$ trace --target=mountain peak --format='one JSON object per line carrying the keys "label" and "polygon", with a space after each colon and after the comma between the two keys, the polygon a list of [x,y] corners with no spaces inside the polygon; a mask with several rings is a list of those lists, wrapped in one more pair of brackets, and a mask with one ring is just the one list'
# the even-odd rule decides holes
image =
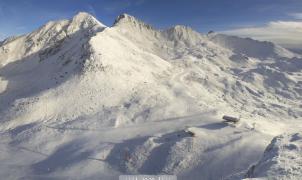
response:
{"label": "mountain peak", "polygon": [[84,12],[80,12],[76,14],[72,19],[68,20],[67,28],[66,30],[67,34],[72,34],[80,30],[83,30],[91,32],[98,32],[105,28],[106,26],[100,22],[94,17],[88,13]]}
{"label": "mountain peak", "polygon": [[106,26],[104,25],[100,22],[93,16],[90,14],[86,12],[78,12],[72,19],[72,21],[81,22],[79,23],[83,22],[88,21],[94,22],[103,26]]}
{"label": "mountain peak", "polygon": [[114,25],[116,23],[117,23],[122,20],[126,20],[135,19],[134,17],[128,14],[124,13],[120,15],[115,19]]}
{"label": "mountain peak", "polygon": [[80,12],[78,13],[73,17],[71,21],[71,25],[79,26],[83,28],[98,26],[99,27],[106,27],[105,25],[100,22],[94,17],[88,13],[86,12]]}
{"label": "mountain peak", "polygon": [[191,27],[182,25],[176,25],[166,30],[169,31],[179,33],[190,33],[195,32]]}
{"label": "mountain peak", "polygon": [[195,44],[201,41],[202,39],[202,38],[201,34],[195,31],[191,28],[188,26],[180,25],[176,25],[164,31],[165,36],[169,39],[172,40],[179,41],[183,41],[187,43],[188,44]]}
{"label": "mountain peak", "polygon": [[148,29],[153,29],[153,27],[151,25],[147,24],[140,20],[136,18],[135,17],[125,13],[124,13],[120,15],[116,18],[114,23],[113,26],[117,26],[130,25],[132,26],[141,28],[144,27]]}
{"label": "mountain peak", "polygon": [[174,26],[170,29],[181,30],[185,30],[192,29],[190,27],[183,25],[176,25]]}
{"label": "mountain peak", "polygon": [[86,12],[79,12],[73,17],[79,19],[84,19],[94,17],[92,15]]}

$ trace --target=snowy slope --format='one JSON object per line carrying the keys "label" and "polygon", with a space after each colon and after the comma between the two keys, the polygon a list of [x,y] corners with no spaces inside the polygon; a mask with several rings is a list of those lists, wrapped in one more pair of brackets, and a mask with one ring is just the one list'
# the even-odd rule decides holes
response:
{"label": "snowy slope", "polygon": [[[50,22],[30,34],[8,39],[1,43],[0,52],[0,133],[1,138],[0,153],[0,175],[9,179],[115,179],[120,174],[177,174],[180,179],[219,179],[243,171],[258,160],[272,137],[287,131],[292,132],[301,127],[300,122],[302,115],[301,105],[302,85],[302,60],[300,56],[271,43],[216,34],[203,35],[188,27],[178,25],[165,30],[158,30],[127,14],[119,15],[112,27],[107,27],[87,13],[79,13],[73,19]],[[227,114],[241,117],[241,123],[236,126],[230,126],[220,121],[222,114]],[[195,133],[193,138],[186,129]]]}
{"label": "snowy slope", "polygon": [[260,160],[256,165],[251,167],[247,174],[247,177],[267,177],[271,179],[297,179],[301,178],[302,174],[301,153],[301,149],[302,137],[300,133],[294,133],[296,134],[285,135],[279,136],[274,138],[271,143],[266,149],[263,156]]}

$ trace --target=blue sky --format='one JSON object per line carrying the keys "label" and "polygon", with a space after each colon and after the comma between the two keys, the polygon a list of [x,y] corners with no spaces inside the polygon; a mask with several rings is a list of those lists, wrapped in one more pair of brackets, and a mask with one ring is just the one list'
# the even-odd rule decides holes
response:
{"label": "blue sky", "polygon": [[206,32],[210,30],[219,31],[224,31],[232,34],[233,30],[238,33],[238,30],[245,28],[263,27],[270,26],[270,22],[301,22],[302,16],[302,0],[0,0],[0,39],[16,34],[28,33],[51,20],[71,18],[75,14],[80,11],[86,11],[97,17],[97,19],[106,25],[111,26],[115,18],[122,13],[128,13],[158,28],[165,28],[177,24],[188,25],[201,32]]}

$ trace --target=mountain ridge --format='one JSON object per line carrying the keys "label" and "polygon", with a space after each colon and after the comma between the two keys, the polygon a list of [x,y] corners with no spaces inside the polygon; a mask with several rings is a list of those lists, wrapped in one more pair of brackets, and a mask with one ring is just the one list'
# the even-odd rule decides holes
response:
{"label": "mountain ridge", "polygon": [[[98,43],[92,43],[93,39],[101,44],[107,38],[109,42],[118,43],[117,39],[121,39],[125,44],[124,49],[126,45],[134,49],[129,51],[141,53],[156,59],[161,63],[172,65],[179,61],[176,59],[190,59],[182,62],[186,64],[188,62],[205,64],[208,69],[196,69],[197,71],[211,73],[218,70],[222,73],[233,73],[232,81],[243,75],[243,81],[236,82],[232,88],[238,88],[252,96],[259,97],[263,96],[260,92],[266,91],[267,87],[274,88],[270,93],[275,93],[294,98],[299,97],[300,89],[299,85],[296,86],[296,94],[286,94],[291,92],[287,90],[288,86],[284,81],[293,82],[288,75],[268,64],[255,61],[254,58],[261,60],[266,58],[268,63],[273,57],[279,61],[271,64],[281,66],[285,69],[292,64],[283,63],[283,60],[278,60],[284,58],[290,59],[289,54],[286,50],[276,53],[274,49],[276,47],[272,43],[268,43],[269,53],[259,57],[255,56],[255,52],[249,52],[249,42],[256,46],[267,46],[266,42],[262,43],[254,40],[231,37],[217,34],[213,37],[208,37],[197,32],[188,27],[182,26],[176,26],[166,30],[160,31],[145,25],[139,26],[133,25],[134,28],[139,27],[139,32],[142,27],[148,29],[139,33],[129,33],[136,30],[122,24],[133,23],[143,23],[132,16],[124,14],[117,18],[116,23],[118,23],[109,29],[103,25],[93,17],[87,13],[78,13],[73,19],[47,23],[36,31],[25,36],[30,43],[29,49],[27,55],[18,54],[18,56],[28,56],[30,52],[41,51],[36,55],[30,56],[35,62],[28,66],[29,70],[40,64],[36,64],[54,56],[54,58],[63,56],[56,56],[64,46],[69,47],[63,44],[70,44],[74,41],[83,42],[70,46],[70,48],[83,49],[77,52],[83,52],[80,56],[82,62],[74,61],[76,63],[83,63],[84,72],[103,70],[112,66],[112,62],[107,61],[108,58],[102,58],[103,54],[98,52],[104,52],[115,51],[114,49],[110,50],[98,50]],[[251,88],[250,80],[259,83],[251,76],[260,75],[265,81],[261,90],[255,90],[255,86]],[[219,79],[212,79],[209,85],[221,94],[219,87],[227,86]],[[267,73],[281,77],[283,85],[279,85],[280,81],[277,79],[265,82],[267,78],[271,78],[271,76],[266,77]],[[12,58],[6,58],[9,53],[2,51],[0,55],[12,63],[16,59],[14,52]],[[242,50],[238,51],[237,45],[231,47],[233,42],[240,44],[241,41],[248,42],[246,47],[242,46]],[[232,66],[240,66],[244,67],[247,65],[255,68],[245,72]],[[71,62],[70,58],[74,59],[73,54],[68,53],[70,57],[64,55],[64,64]],[[286,91],[277,92],[276,87],[280,88],[284,87]],[[217,57],[223,59],[227,58],[227,60],[217,61]],[[299,67],[299,58],[294,61]],[[120,69],[119,64],[114,65],[114,68]],[[1,62],[3,67],[9,62]],[[44,47],[43,43],[46,43],[50,48]],[[7,74],[9,70],[0,71]],[[135,55],[130,55],[129,58],[135,58]],[[79,35],[69,36],[78,32]],[[38,40],[43,36],[44,40]],[[5,45],[0,49],[6,49]],[[80,66],[75,64],[73,68]],[[194,79],[191,75],[185,75]],[[188,67],[195,67],[193,64]],[[116,40],[111,38],[116,36]],[[44,42],[39,45],[39,41]],[[173,70],[168,70],[170,74]],[[273,69],[268,72],[267,69]],[[229,67],[230,70],[224,69]],[[259,65],[251,65],[254,63]],[[226,101],[234,101],[230,99]],[[261,50],[266,49],[262,47]]]}
{"label": "mountain ridge", "polygon": [[[125,13],[119,17],[112,27],[107,27],[87,13],[78,13],[73,19],[51,22],[29,34],[7,41],[0,46],[0,117],[1,155],[0,175],[10,179],[66,177],[85,179],[115,179],[120,174],[177,174],[180,179],[217,179],[244,171],[261,157],[266,146],[273,137],[284,132],[293,132],[300,128],[302,89],[301,57],[282,48],[270,43],[212,33],[206,36],[186,26],[176,26],[166,30],[158,30]],[[240,122],[234,126],[221,122],[221,115],[241,116]],[[20,161],[24,165],[20,171]]]}

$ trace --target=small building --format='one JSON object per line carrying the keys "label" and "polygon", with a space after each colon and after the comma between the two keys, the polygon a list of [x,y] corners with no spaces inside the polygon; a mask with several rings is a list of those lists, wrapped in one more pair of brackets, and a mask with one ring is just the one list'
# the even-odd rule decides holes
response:
{"label": "small building", "polygon": [[239,122],[240,118],[229,116],[225,115],[221,118],[227,122],[230,122],[235,123]]}

